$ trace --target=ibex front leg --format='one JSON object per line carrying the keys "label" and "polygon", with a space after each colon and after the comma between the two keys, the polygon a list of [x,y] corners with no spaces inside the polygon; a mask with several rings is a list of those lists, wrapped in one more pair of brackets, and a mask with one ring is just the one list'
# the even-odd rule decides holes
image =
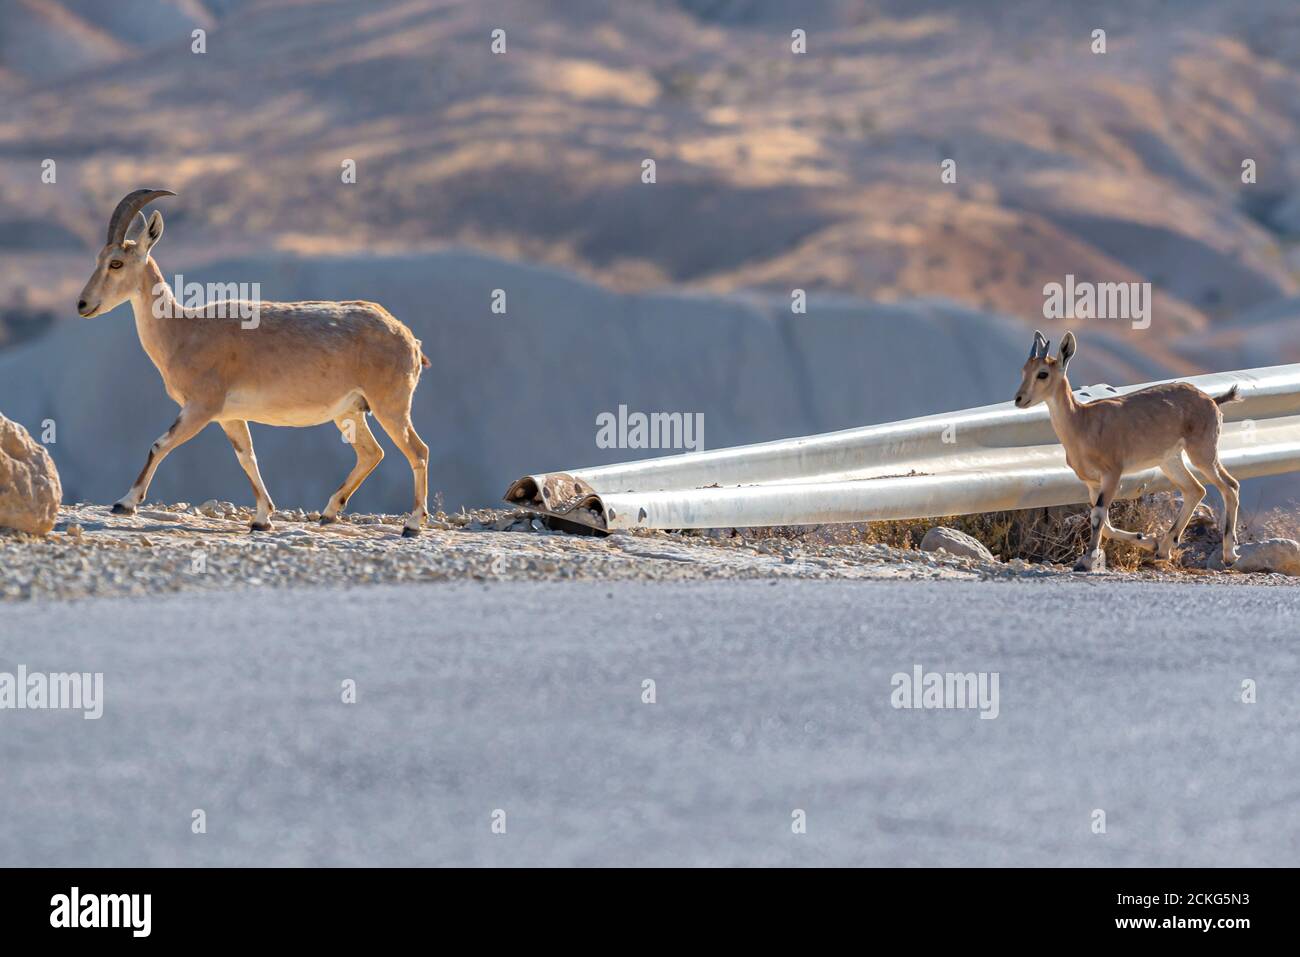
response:
{"label": "ibex front leg", "polygon": [[129,491],[111,508],[114,514],[134,514],[137,507],[144,499],[153,476],[162,459],[172,450],[190,439],[213,419],[213,410],[191,404],[183,407],[178,417],[166,433],[153,443],[144,467]]}
{"label": "ibex front leg", "polygon": [[247,422],[243,420],[233,420],[220,423],[234,449],[241,466],[244,470],[254,491],[256,507],[256,513],[250,527],[250,531],[271,531],[270,517],[275,508],[261,477]]}
{"label": "ibex front leg", "polygon": [[1089,486],[1090,495],[1096,487],[1096,496],[1092,502],[1090,539],[1085,553],[1079,558],[1074,567],[1075,571],[1092,571],[1102,556],[1101,543],[1103,534],[1109,526],[1109,508],[1118,490],[1121,475],[1118,471],[1103,477],[1099,487]]}

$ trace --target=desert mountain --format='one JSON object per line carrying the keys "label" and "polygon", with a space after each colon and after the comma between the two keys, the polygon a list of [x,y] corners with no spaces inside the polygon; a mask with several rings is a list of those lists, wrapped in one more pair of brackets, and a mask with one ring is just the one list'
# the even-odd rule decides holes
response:
{"label": "desert mountain", "polygon": [[[1091,3],[825,2],[687,2],[320,0],[305,2],[2,0],[0,64],[14,89],[0,107],[0,236],[8,237],[0,293],[25,284],[65,306],[112,202],[143,182],[179,191],[171,213],[187,224],[185,243],[220,256],[273,248],[302,254],[404,252],[450,244],[565,268],[617,288],[818,289],[884,301],[944,295],[970,307],[1033,319],[1041,315],[1044,284],[1072,273],[1081,280],[1153,282],[1158,326],[1133,347],[1162,353],[1170,339],[1298,290],[1290,237],[1300,181],[1300,7],[1284,0]],[[40,161],[59,162],[58,185],[40,184]],[[791,30],[807,32],[807,53],[791,53]],[[194,27],[206,28],[206,53],[191,53]],[[942,160],[956,161],[956,183],[940,182]],[[1093,30],[1107,30],[1105,54],[1091,52]],[[656,160],[656,184],[641,182],[643,160]],[[1258,182],[1242,183],[1242,161],[1254,160]],[[344,160],[356,162],[356,183],[340,181]],[[505,30],[506,52],[491,52],[495,29]],[[44,221],[35,250],[21,239]]]}

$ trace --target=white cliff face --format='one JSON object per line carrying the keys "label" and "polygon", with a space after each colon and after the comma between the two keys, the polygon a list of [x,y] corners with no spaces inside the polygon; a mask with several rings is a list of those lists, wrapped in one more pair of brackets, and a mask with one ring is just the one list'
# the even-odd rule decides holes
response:
{"label": "white cliff face", "polygon": [[62,493],[59,475],[49,454],[23,427],[0,414],[0,527],[41,535],[47,534],[55,525]]}
{"label": "white cliff face", "polygon": [[[442,490],[446,508],[495,502],[512,480],[529,472],[603,464],[657,455],[666,450],[598,446],[597,416],[618,411],[702,413],[707,449],[825,431],[1008,400],[1015,387],[1026,346],[1024,325],[941,302],[884,305],[810,295],[807,315],[791,315],[789,299],[778,295],[741,297],[669,294],[620,295],[557,271],[461,252],[355,260],[271,258],[181,269],[159,251],[165,276],[182,270],[187,282],[260,282],[264,299],[374,299],[413,328],[431,362],[415,392],[414,420],[431,449],[430,494]],[[169,427],[178,411],[138,342],[128,306],[103,318],[60,322],[49,335],[0,353],[0,408],[32,429],[47,417],[56,423],[58,440],[50,446],[69,501],[114,502],[143,466],[150,444]],[[279,507],[319,509],[351,468],[354,457],[332,425],[306,430],[252,426],[263,477]],[[200,502],[210,498],[240,501],[252,494],[224,435],[212,426],[163,461],[150,491],[150,500]],[[397,511],[409,506],[409,469],[381,435],[389,455],[348,506],[354,511]],[[1111,359],[1104,333],[1080,332],[1079,381],[1137,382],[1169,373],[1147,362],[1139,368]],[[506,314],[491,312],[493,289],[505,290]]]}

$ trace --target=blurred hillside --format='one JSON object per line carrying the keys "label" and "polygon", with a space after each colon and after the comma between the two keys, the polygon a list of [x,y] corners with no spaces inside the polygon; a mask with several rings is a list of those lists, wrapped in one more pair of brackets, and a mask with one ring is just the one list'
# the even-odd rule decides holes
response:
{"label": "blurred hillside", "polygon": [[[479,0],[475,2],[315,0],[1,0],[0,232],[6,253],[0,293],[25,282],[69,301],[114,201],[143,182],[175,188],[172,240],[209,254],[268,247],[310,255],[465,244],[503,257],[556,265],[619,288],[830,289],[879,300],[935,295],[1024,317],[1041,315],[1043,284],[1071,272],[1081,279],[1153,281],[1164,335],[1200,327],[1300,289],[1288,230],[1300,231],[1300,8],[1287,0],[1089,3],[813,2],[798,8],[771,0]],[[59,162],[59,185],[41,186],[38,163],[47,156]],[[808,54],[791,54],[789,33],[796,26],[808,31]],[[1108,30],[1108,53],[1089,52],[1092,28]],[[1259,183],[1240,183],[1241,159],[1257,160]],[[958,183],[939,183],[939,162],[957,160]],[[192,28],[207,29],[207,54],[190,53]],[[657,160],[658,184],[640,183],[641,160]],[[507,29],[507,54],[490,53],[489,33]],[[339,182],[343,158],[358,162],[357,184]]]}
{"label": "blurred hillside", "polygon": [[[426,264],[471,249],[487,267],[462,308],[535,339],[535,361],[562,369],[577,335],[594,365],[623,332],[609,315],[559,303],[531,331],[487,313],[488,295],[536,264],[615,293],[690,294],[699,328],[734,311],[737,295],[779,304],[797,287],[863,317],[882,314],[871,303],[948,300],[973,324],[1004,316],[1060,334],[1042,319],[1043,285],[1073,273],[1079,280],[1153,282],[1154,324],[1142,333],[1117,320],[1080,324],[1084,341],[1105,339],[1113,378],[1300,360],[1300,5],[1291,0],[975,4],[954,0],[636,0],[113,0],[0,0],[0,333],[12,351],[57,342],[65,356],[87,331],[72,309],[116,199],[138,185],[165,186],[181,194],[161,205],[169,226],[158,256],[165,272],[253,282],[262,258],[302,275],[331,276],[351,256],[395,261],[383,288],[324,289],[286,281],[265,296],[363,296],[412,305],[411,325],[441,319],[454,299]],[[869,388],[854,407],[782,424],[810,429],[879,420],[893,405]],[[960,352],[935,348],[918,323],[893,364],[943,354],[957,380],[973,371]],[[912,391],[899,415],[941,410],[938,396]],[[610,374],[672,379],[670,370],[636,363]],[[791,363],[791,340],[775,339],[762,363]],[[1001,397],[996,378],[947,400]],[[169,409],[156,375],[145,368],[140,387]],[[908,304],[895,315],[904,324],[936,307]],[[808,53],[791,54],[790,31],[807,30]],[[957,161],[957,184],[940,183],[940,161]],[[1090,52],[1092,29],[1107,30],[1108,53]],[[41,184],[41,162],[56,160],[58,184]],[[640,182],[643,159],[657,161],[657,184]],[[506,29],[507,53],[492,54],[489,34]],[[191,30],[205,29],[207,53],[191,53]],[[1257,162],[1258,183],[1241,183],[1241,162]],[[357,162],[356,184],[340,182],[344,159]],[[812,309],[794,340],[827,317]],[[786,435],[774,420],[753,439]],[[253,274],[209,273],[238,263]],[[0,409],[14,404],[0,380]],[[108,321],[131,326],[124,307]]]}

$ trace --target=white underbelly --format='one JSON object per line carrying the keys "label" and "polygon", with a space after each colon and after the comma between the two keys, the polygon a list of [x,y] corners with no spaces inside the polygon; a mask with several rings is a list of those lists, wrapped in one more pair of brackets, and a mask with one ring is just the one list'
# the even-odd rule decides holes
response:
{"label": "white underbelly", "polygon": [[334,421],[345,413],[367,408],[361,391],[354,390],[330,401],[315,402],[300,400],[289,402],[246,392],[233,392],[227,395],[220,418],[226,420],[240,419],[273,426],[303,427],[312,426]]}

